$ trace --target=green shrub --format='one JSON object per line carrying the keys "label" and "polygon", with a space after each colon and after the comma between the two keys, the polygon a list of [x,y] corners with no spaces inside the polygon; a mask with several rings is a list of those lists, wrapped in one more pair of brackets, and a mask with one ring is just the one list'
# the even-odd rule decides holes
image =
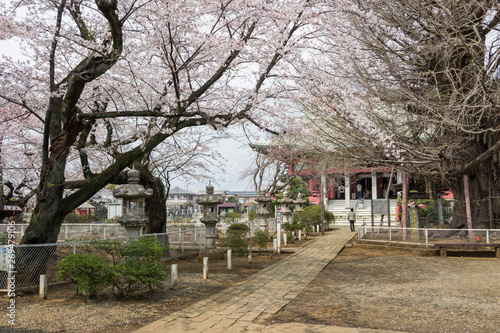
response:
{"label": "green shrub", "polygon": [[8,243],[8,233],[6,232],[1,232],[0,235],[0,244],[3,245],[7,245]]}
{"label": "green shrub", "polygon": [[57,278],[64,280],[69,279],[77,285],[77,294],[83,294],[91,298],[97,295],[104,287],[110,283],[112,274],[109,266],[107,260],[94,254],[74,254],[62,259],[57,265],[58,269]]}
{"label": "green shrub", "polygon": [[77,284],[77,292],[84,291],[89,297],[93,297],[106,286],[111,285],[113,294],[119,298],[124,298],[134,291],[160,289],[167,275],[167,271],[162,259],[164,253],[167,249],[152,237],[142,237],[137,241],[130,243],[123,243],[117,240],[97,241],[91,244],[93,253],[71,255],[63,259],[58,265],[58,276],[62,279],[68,279]]}
{"label": "green shrub", "polygon": [[292,223],[287,222],[282,225],[283,229],[287,232],[287,238],[290,242],[294,242],[294,239],[293,234],[295,234],[295,238],[298,238],[297,233],[298,235],[298,230],[302,229],[306,227],[306,224],[302,222],[299,223],[295,217]]}
{"label": "green shrub", "polygon": [[97,221],[101,220],[100,219],[100,218],[94,215],[79,215],[79,223],[89,223]]}
{"label": "green shrub", "polygon": [[241,213],[233,212],[228,212],[222,216],[223,221],[226,223],[234,223],[238,221],[238,220],[242,215]]}
{"label": "green shrub", "polygon": [[243,236],[251,230],[247,224],[239,223],[237,224],[233,224],[228,227],[228,233],[232,233],[243,234]]}
{"label": "green shrub", "polygon": [[[306,228],[313,228],[313,226],[321,222],[321,206],[309,206],[304,208],[304,211],[294,216],[294,223],[302,224]],[[325,223],[334,222],[335,218],[332,213],[325,210],[324,215],[325,219]]]}
{"label": "green shrub", "polygon": [[80,223],[80,215],[72,213],[67,215],[66,216],[64,219],[64,223],[70,223],[74,224],[76,223]]}
{"label": "green shrub", "polygon": [[248,214],[248,220],[251,221],[255,220],[258,216],[257,217],[257,212],[255,211],[249,211]]}
{"label": "green shrub", "polygon": [[249,253],[248,245],[250,244],[246,240],[246,235],[250,229],[247,224],[231,224],[227,230],[227,236],[221,239],[221,242],[223,246],[229,247],[236,256],[241,257],[247,256]]}
{"label": "green shrub", "polygon": [[269,232],[260,230],[255,233],[254,238],[253,237],[254,242],[258,244],[258,248],[260,252],[260,253],[267,248],[267,243],[269,242],[270,238]]}
{"label": "green shrub", "polygon": [[152,290],[161,288],[167,275],[166,268],[162,261],[163,254],[167,249],[152,237],[142,237],[138,240],[130,244],[120,244],[116,245],[110,242],[109,253],[113,256],[114,265],[111,270],[112,276],[113,293],[116,297],[121,298],[127,297],[131,292],[146,289]]}

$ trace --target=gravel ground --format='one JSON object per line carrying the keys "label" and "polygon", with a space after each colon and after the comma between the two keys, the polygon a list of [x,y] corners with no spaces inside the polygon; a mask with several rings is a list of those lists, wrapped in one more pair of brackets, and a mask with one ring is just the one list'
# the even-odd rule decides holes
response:
{"label": "gravel ground", "polygon": [[169,281],[165,284],[165,288],[161,291],[138,293],[122,301],[113,298],[109,290],[96,298],[91,300],[79,296],[75,296],[76,288],[70,284],[49,287],[48,299],[42,300],[33,292],[27,292],[15,298],[16,311],[15,326],[8,324],[7,312],[8,298],[4,295],[0,300],[0,333],[7,332],[22,333],[63,332],[122,333],[131,332],[151,322],[199,301],[226,288],[231,285],[246,279],[250,275],[290,255],[286,253],[261,255],[254,254],[252,264],[247,264],[247,258],[232,258],[233,269],[228,272],[226,260],[211,260],[209,264],[209,277],[206,281],[202,277],[203,263],[195,257],[184,260],[177,260],[179,275],[178,286],[174,289],[169,289]]}
{"label": "gravel ground", "polygon": [[[20,297],[16,299],[16,327],[0,326],[0,332],[122,332],[145,325],[153,320],[159,319],[169,313],[193,303],[207,296],[222,290],[240,278],[234,274],[212,274],[209,280],[203,280],[199,273],[187,273],[180,276],[180,284],[176,289],[153,293],[149,292],[121,301],[114,300],[107,294],[95,300],[86,300],[80,297],[69,297],[67,295],[75,292],[74,287],[62,286],[59,292],[54,287],[48,300],[42,300],[34,301],[35,295]],[[6,318],[4,313],[1,318]]]}
{"label": "gravel ground", "polygon": [[[396,250],[367,249],[355,246],[345,249],[299,295],[279,312],[263,324],[292,322],[415,332],[500,332],[500,258],[419,256],[406,251]],[[48,300],[41,300],[32,293],[16,298],[16,326],[7,325],[7,297],[0,299],[0,332],[37,332],[76,332],[123,333],[130,332],[198,301],[244,279],[261,269],[288,256],[283,253],[279,255],[254,256],[253,264],[248,265],[245,258],[233,258],[233,271],[228,271],[224,261],[212,261],[208,280],[202,280],[200,262],[196,260],[179,261],[179,285],[174,291],[167,288],[160,292],[138,294],[124,301],[117,301],[106,293],[97,299],[89,300],[74,296],[75,288],[70,285],[50,287]]]}
{"label": "gravel ground", "polygon": [[316,279],[295,299],[274,316],[267,324],[275,322],[299,322],[303,323],[417,332],[500,332],[500,258],[418,256],[405,251],[392,251],[360,248],[356,247],[346,249],[320,273]]}

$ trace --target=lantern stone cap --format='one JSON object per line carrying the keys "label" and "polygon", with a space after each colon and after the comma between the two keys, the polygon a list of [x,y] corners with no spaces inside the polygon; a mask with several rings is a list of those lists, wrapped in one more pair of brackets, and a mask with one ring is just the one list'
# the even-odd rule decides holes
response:
{"label": "lantern stone cap", "polygon": [[197,203],[203,205],[209,205],[220,204],[224,202],[224,198],[221,198],[213,194],[214,192],[214,188],[210,181],[209,183],[206,187],[206,192],[207,194],[202,196],[196,200]]}
{"label": "lantern stone cap", "polygon": [[288,204],[292,203],[292,198],[291,200],[288,196],[288,192],[286,190],[283,194],[283,198],[278,200],[279,203],[284,204]]}
{"label": "lantern stone cap", "polygon": [[146,189],[138,183],[140,175],[139,171],[132,169],[127,172],[127,179],[128,183],[121,188],[113,190],[113,196],[117,198],[141,198],[150,197],[154,194],[152,189]]}
{"label": "lantern stone cap", "polygon": [[266,216],[270,214],[270,211],[267,210],[263,208],[259,209],[256,212],[257,214],[262,216]]}
{"label": "lantern stone cap", "polygon": [[126,228],[139,228],[145,226],[149,220],[149,218],[145,216],[139,216],[135,215],[125,214],[117,219],[117,220],[120,224],[121,225]]}
{"label": "lantern stone cap", "polygon": [[293,202],[296,204],[304,204],[306,201],[307,200],[303,199],[303,195],[302,193],[298,193],[297,199]]}
{"label": "lantern stone cap", "polygon": [[260,203],[268,203],[272,201],[273,199],[270,197],[266,196],[264,192],[258,192],[258,196],[254,199],[255,202]]}

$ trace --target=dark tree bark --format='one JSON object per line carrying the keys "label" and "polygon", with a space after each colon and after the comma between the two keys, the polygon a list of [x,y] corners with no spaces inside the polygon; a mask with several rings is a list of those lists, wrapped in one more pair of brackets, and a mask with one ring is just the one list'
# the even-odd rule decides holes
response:
{"label": "dark tree bark", "polygon": [[147,165],[143,165],[140,170],[141,172],[141,182],[145,187],[153,189],[153,196],[146,199],[146,214],[149,218],[149,222],[146,228],[146,233],[150,234],[155,233],[166,233],[166,212],[165,189],[164,185],[160,178],[153,175]]}

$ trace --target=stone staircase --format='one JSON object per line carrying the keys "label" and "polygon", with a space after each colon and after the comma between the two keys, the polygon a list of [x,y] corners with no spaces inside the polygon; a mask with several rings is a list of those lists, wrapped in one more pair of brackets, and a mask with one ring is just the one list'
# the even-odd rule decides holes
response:
{"label": "stone staircase", "polygon": [[[359,208],[358,200],[350,200],[351,207],[345,207],[345,200],[330,200],[327,208],[329,212],[333,213],[336,220],[334,225],[349,225],[347,218],[348,213],[352,206],[355,210],[356,216],[356,225],[360,225],[364,222],[371,226],[371,205],[369,199],[364,199],[364,208]],[[397,203],[397,199],[390,199],[391,226],[399,225],[399,221],[395,221],[395,214]],[[379,225],[381,216],[378,214],[374,214],[374,223],[377,227]],[[387,218],[388,217],[384,216],[384,226],[387,226]]]}

